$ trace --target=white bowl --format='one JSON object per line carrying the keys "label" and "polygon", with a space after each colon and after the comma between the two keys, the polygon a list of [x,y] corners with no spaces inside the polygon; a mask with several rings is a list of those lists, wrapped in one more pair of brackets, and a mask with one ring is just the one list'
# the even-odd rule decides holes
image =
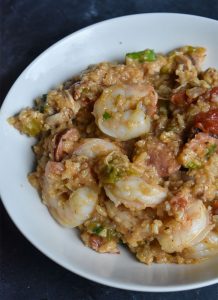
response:
{"label": "white bowl", "polygon": [[88,27],[70,35],[60,41],[41,54],[20,76],[14,84],[7,96],[1,110],[0,119],[0,139],[1,143],[0,152],[1,161],[0,170],[0,189],[3,202],[11,218],[19,229],[32,244],[47,256],[67,269],[87,278],[110,286],[139,291],[175,291],[195,288],[213,284],[218,282],[218,256],[203,263],[194,265],[161,265],[155,264],[148,266],[138,262],[128,251],[121,248],[121,255],[105,254],[99,254],[84,246],[78,236],[77,231],[63,228],[52,219],[46,208],[41,202],[37,193],[28,182],[26,175],[33,167],[33,155],[31,148],[35,141],[22,135],[7,123],[7,118],[27,106],[31,106],[34,98],[46,92],[58,84],[85,69],[88,65],[104,61],[122,60],[127,52],[135,51],[150,48],[164,52],[183,45],[199,45],[208,48],[208,56],[205,63],[205,68],[209,66],[218,67],[218,21],[195,16],[175,14],[159,13],[157,14],[142,14],[122,17],[102,22]]}

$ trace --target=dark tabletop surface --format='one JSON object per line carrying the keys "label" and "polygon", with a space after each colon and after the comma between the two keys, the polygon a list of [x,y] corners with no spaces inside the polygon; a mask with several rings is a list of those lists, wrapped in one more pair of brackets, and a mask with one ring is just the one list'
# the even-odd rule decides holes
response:
{"label": "dark tabletop surface", "polygon": [[[59,0],[0,0],[0,60],[1,64],[0,69],[0,105],[11,86],[17,77],[31,61],[50,45],[67,35],[81,28],[99,21],[128,14],[155,12],[172,12],[193,14],[218,19],[218,0],[189,0],[185,1],[175,0]],[[32,246],[17,229],[0,202],[0,300],[6,300],[47,299],[51,300],[62,299],[90,300],[127,299],[137,300],[141,299],[162,300],[188,299],[209,300],[218,299],[218,285],[208,287],[191,291],[172,293],[146,293],[126,291],[108,287],[92,282],[67,271],[50,260]]]}

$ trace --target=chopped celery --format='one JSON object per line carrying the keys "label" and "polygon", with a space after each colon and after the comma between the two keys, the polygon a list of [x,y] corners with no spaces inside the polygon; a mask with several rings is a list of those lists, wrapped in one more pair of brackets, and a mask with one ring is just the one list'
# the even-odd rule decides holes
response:
{"label": "chopped celery", "polygon": [[104,183],[112,184],[116,182],[124,176],[128,172],[129,168],[129,164],[128,160],[126,156],[119,153],[113,152],[112,152],[105,158],[100,167],[100,180]]}
{"label": "chopped celery", "polygon": [[145,49],[147,50],[137,52],[127,53],[126,56],[128,58],[135,59],[133,60],[138,60],[140,62],[151,62],[156,60],[156,55],[154,51],[150,49]]}
{"label": "chopped celery", "polygon": [[91,232],[96,234],[99,235],[104,228],[101,224],[96,222],[91,222],[93,223],[90,223],[88,227]]}
{"label": "chopped celery", "polygon": [[99,233],[98,235],[105,238],[107,237],[107,229],[105,228],[103,228]]}
{"label": "chopped celery", "polygon": [[111,118],[111,116],[108,112],[104,112],[103,117],[104,120],[107,120]]}
{"label": "chopped celery", "polygon": [[107,165],[106,165],[102,171],[103,171],[102,173],[103,177],[103,181],[104,183],[108,183],[112,184],[119,180],[122,176],[122,173],[120,169],[115,167],[115,166],[109,164]]}
{"label": "chopped celery", "polygon": [[93,228],[92,232],[98,235],[100,234],[100,233],[104,228],[101,226],[95,226],[97,227]]}
{"label": "chopped celery", "polygon": [[198,161],[192,161],[188,162],[185,166],[186,168],[193,169],[197,169],[201,167],[201,163]]}
{"label": "chopped celery", "polygon": [[108,227],[108,228],[105,226],[96,221],[92,221],[88,226],[88,228],[89,232],[107,239],[108,240],[116,239],[120,237],[120,234],[113,228]]}
{"label": "chopped celery", "polygon": [[212,144],[205,150],[207,150],[206,155],[205,155],[207,159],[216,151],[217,145],[216,144]]}

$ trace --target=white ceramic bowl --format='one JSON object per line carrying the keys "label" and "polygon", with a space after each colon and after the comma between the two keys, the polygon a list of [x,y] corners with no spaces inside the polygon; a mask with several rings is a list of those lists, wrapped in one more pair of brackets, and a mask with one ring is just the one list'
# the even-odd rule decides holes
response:
{"label": "white ceramic bowl", "polygon": [[31,170],[33,163],[33,155],[31,150],[34,140],[21,135],[12,127],[8,125],[6,119],[26,106],[31,106],[34,98],[46,92],[58,84],[85,69],[88,65],[104,61],[122,60],[127,52],[135,51],[150,48],[164,52],[182,45],[198,45],[205,46],[208,50],[208,56],[204,67],[212,66],[218,68],[218,21],[195,16],[163,13],[159,14],[142,14],[122,17],[102,22],[88,27],[70,35],[60,41],[41,54],[20,76],[14,84],[7,96],[1,110],[0,119],[0,139],[1,143],[0,152],[1,163],[0,168],[0,189],[3,202],[12,220],[29,241],[43,253],[67,269],[87,278],[107,285],[131,290],[144,291],[174,291],[190,289],[205,286],[218,282],[218,257],[197,265],[159,265],[155,264],[148,266],[140,263],[127,251],[121,248],[121,255],[98,254],[83,245],[77,235],[77,231],[63,228],[52,219],[46,208],[40,201],[38,194],[28,183],[26,175]]}

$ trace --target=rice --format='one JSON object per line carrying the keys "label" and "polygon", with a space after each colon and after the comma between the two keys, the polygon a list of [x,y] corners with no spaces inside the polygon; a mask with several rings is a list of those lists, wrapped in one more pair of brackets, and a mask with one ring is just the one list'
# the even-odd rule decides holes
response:
{"label": "rice", "polygon": [[[24,109],[16,116],[9,118],[9,122],[22,133],[37,139],[33,149],[36,160],[36,168],[28,176],[30,182],[38,191],[44,203],[59,223],[63,224],[58,218],[65,218],[64,223],[71,228],[72,214],[78,215],[80,206],[85,208],[81,211],[86,217],[78,225],[82,239],[85,245],[100,253],[119,253],[119,243],[124,244],[142,263],[193,263],[198,261],[193,246],[204,240],[210,231],[217,235],[218,201],[218,79],[218,71],[213,68],[202,70],[201,66],[207,51],[200,47],[184,46],[165,55],[155,53],[151,49],[127,54],[124,63],[101,62],[89,68],[41,97],[37,98],[33,107]],[[134,111],[136,115],[143,113],[149,121],[143,133],[126,139],[116,138],[121,126],[129,133],[136,124],[135,118],[122,119],[126,109],[129,115]],[[72,205],[66,210],[75,192],[85,186],[97,195],[97,201],[89,213],[87,209],[88,199],[80,199],[77,208]],[[106,188],[115,189],[117,182],[125,182],[128,177],[133,181],[140,177],[144,199],[138,196],[131,198],[134,193],[138,195],[139,191],[132,185],[126,186],[112,197]],[[96,113],[96,102],[113,101],[111,112],[104,110],[100,120],[112,125],[106,131],[99,124]],[[113,149],[106,153],[103,146],[94,146],[84,153],[76,156],[76,152],[88,139],[96,143],[109,142]],[[194,222],[205,222],[204,228],[198,230],[199,239],[185,240],[193,229],[189,221]],[[176,239],[181,236],[180,247],[175,247]],[[142,202],[153,201],[160,197],[156,204]],[[199,211],[193,212],[195,205],[201,207]],[[172,246],[168,250],[165,240]],[[112,135],[110,129],[115,128]],[[192,257],[186,253],[194,253]],[[203,215],[197,221],[199,214]]]}

